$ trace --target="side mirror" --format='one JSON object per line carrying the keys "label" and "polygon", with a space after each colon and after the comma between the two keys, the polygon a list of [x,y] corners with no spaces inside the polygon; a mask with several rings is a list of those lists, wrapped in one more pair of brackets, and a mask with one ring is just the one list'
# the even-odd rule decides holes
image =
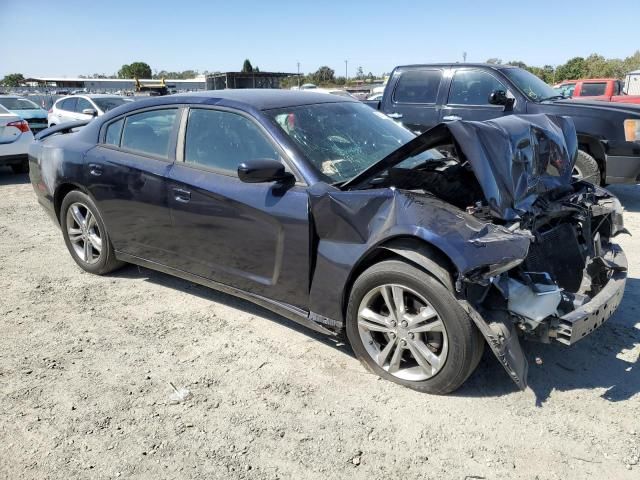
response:
{"label": "side mirror", "polygon": [[241,181],[248,183],[257,183],[285,181],[294,180],[293,174],[285,171],[284,165],[280,161],[272,159],[257,159],[241,163],[238,167],[237,172]]}
{"label": "side mirror", "polygon": [[94,117],[97,116],[97,112],[95,109],[91,108],[87,108],[82,110],[82,113],[86,115],[90,115]]}
{"label": "side mirror", "polygon": [[507,101],[507,95],[506,91],[502,90],[495,90],[491,92],[489,96],[488,101],[491,105],[506,105]]}
{"label": "side mirror", "polygon": [[514,103],[515,103],[515,99],[507,96],[507,92],[503,90],[495,90],[490,93],[488,100],[489,104],[494,105],[499,105],[504,106],[504,111],[512,111]]}

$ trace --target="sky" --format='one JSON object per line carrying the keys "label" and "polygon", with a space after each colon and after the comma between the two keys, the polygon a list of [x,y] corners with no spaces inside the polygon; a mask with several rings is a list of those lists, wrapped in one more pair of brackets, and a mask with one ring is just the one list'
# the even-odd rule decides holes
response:
{"label": "sky", "polygon": [[9,73],[22,73],[26,76],[69,76],[116,73],[123,64],[144,60],[154,70],[238,71],[246,57],[263,71],[297,72],[297,61],[302,73],[310,73],[325,64],[344,76],[346,59],[350,78],[360,65],[365,73],[381,74],[400,64],[461,61],[463,52],[467,52],[467,61],[480,62],[496,56],[504,61],[519,60],[531,65],[560,64],[572,57],[598,53],[608,57],[624,58],[640,48],[637,25],[640,18],[640,0],[619,0],[610,3],[584,0],[575,5],[555,1],[457,0],[423,1],[387,0],[325,0],[313,2],[302,0],[201,0],[110,0],[0,0],[0,78]]}

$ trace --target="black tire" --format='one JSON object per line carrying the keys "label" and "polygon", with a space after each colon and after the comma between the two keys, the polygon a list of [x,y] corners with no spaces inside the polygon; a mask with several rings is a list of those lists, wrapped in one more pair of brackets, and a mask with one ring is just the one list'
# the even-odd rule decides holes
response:
{"label": "black tire", "polygon": [[600,170],[597,161],[589,154],[579,149],[576,160],[574,174],[575,177],[593,184],[600,185],[602,179]]}
{"label": "black tire", "polygon": [[[361,274],[356,280],[351,291],[347,311],[347,337],[356,355],[366,368],[383,378],[421,392],[433,394],[447,394],[459,388],[476,368],[482,356],[484,345],[484,338],[449,290],[429,274],[402,261],[388,260],[374,265]],[[448,340],[448,352],[443,366],[432,377],[419,381],[415,381],[399,378],[383,369],[372,357],[363,343],[358,327],[358,309],[366,294],[385,284],[401,285],[412,290],[425,298],[436,311],[445,327]]]}
{"label": "black tire", "polygon": [[23,160],[22,162],[15,164],[11,164],[11,168],[14,174],[24,174],[29,173],[29,165],[28,160]]}
{"label": "black tire", "polygon": [[[60,212],[60,223],[66,245],[74,261],[84,270],[90,273],[101,275],[109,273],[123,266],[124,262],[117,260],[115,255],[115,251],[107,233],[106,227],[98,209],[90,197],[81,191],[73,190],[66,195],[62,202]],[[71,207],[80,204],[93,214],[98,228],[99,236],[101,240],[101,250],[92,262],[88,262],[81,258],[72,243],[67,226],[67,215]]]}

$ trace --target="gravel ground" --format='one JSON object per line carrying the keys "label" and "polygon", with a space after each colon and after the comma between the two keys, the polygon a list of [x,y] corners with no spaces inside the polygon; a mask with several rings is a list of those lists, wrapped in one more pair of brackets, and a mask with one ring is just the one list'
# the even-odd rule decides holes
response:
{"label": "gravel ground", "polygon": [[[132,266],[104,278],[83,273],[68,256],[61,234],[37,204],[27,177],[0,170],[0,478],[241,478],[274,479],[278,478],[529,479],[638,479],[640,475],[640,322],[640,236],[620,238],[631,263],[625,298],[616,315],[597,332],[571,348],[527,343],[530,388],[520,393],[488,352],[464,388],[447,397],[428,396],[385,382],[366,372],[347,348],[247,302],[169,276]],[[640,234],[640,186],[613,187],[627,209],[626,221],[630,232]],[[176,402],[172,385],[191,391],[188,399]]]}

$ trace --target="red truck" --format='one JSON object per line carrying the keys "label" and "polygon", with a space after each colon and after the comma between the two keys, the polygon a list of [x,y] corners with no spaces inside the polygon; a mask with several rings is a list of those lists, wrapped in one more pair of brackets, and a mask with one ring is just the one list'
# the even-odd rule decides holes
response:
{"label": "red truck", "polygon": [[564,81],[554,87],[564,96],[576,99],[583,99],[616,102],[640,104],[640,95],[626,95],[624,92],[624,82],[617,79],[589,79],[567,80]]}

